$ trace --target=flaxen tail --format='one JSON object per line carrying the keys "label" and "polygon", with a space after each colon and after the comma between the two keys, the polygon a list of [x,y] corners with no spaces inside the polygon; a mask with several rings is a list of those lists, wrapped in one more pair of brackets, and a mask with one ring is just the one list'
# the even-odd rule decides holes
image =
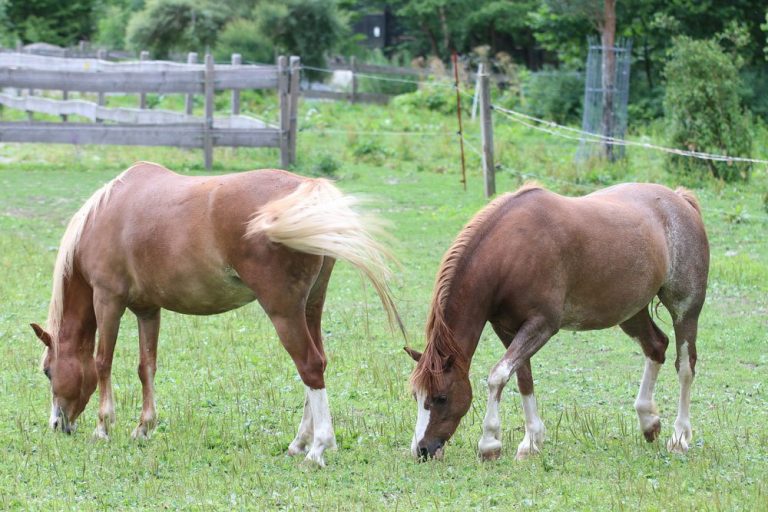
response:
{"label": "flaxen tail", "polygon": [[387,284],[392,275],[387,262],[395,260],[390,251],[373,237],[386,235],[381,221],[372,216],[360,214],[354,207],[360,202],[355,196],[343,195],[330,181],[323,179],[311,179],[301,183],[295,191],[262,207],[248,223],[246,237],[262,232],[273,242],[282,244],[300,252],[331,257],[349,262],[365,275],[373,285],[387,314],[391,327],[397,326],[405,336],[405,331]]}
{"label": "flaxen tail", "polygon": [[701,209],[699,201],[695,194],[691,191],[683,187],[678,187],[675,191],[678,195],[688,202],[698,213],[701,217]]}

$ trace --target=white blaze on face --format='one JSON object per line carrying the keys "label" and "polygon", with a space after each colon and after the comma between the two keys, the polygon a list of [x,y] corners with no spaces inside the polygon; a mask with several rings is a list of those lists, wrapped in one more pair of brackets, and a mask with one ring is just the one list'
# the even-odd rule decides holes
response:
{"label": "white blaze on face", "polygon": [[430,411],[425,408],[426,394],[423,390],[419,390],[415,392],[418,410],[417,421],[414,435],[412,439],[411,449],[413,456],[418,456],[418,443],[423,439],[430,420]]}
{"label": "white blaze on face", "polygon": [[51,429],[56,429],[60,414],[61,412],[54,398],[52,401],[51,412],[49,420],[49,425]]}

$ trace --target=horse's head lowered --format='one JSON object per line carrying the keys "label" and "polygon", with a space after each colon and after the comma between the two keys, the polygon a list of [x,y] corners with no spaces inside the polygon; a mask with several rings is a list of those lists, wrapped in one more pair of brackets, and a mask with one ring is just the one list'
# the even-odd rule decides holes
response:
{"label": "horse's head lowered", "polygon": [[62,346],[56,346],[58,340],[53,340],[52,336],[37,324],[30,324],[37,336],[45,346],[42,364],[43,371],[51,382],[52,404],[50,420],[51,429],[61,428],[63,432],[70,433],[74,431],[77,419],[84,409],[96,388],[97,374],[95,362],[92,351],[83,351],[81,345],[71,350],[66,349]]}
{"label": "horse's head lowered", "polygon": [[465,364],[459,364],[454,356],[443,357],[434,365],[422,360],[422,353],[406,347],[406,352],[419,364],[412,379],[413,393],[418,405],[417,423],[411,445],[412,454],[422,460],[432,457],[441,458],[443,454],[443,447],[455,432],[461,419],[469,410],[472,399],[472,390]]}

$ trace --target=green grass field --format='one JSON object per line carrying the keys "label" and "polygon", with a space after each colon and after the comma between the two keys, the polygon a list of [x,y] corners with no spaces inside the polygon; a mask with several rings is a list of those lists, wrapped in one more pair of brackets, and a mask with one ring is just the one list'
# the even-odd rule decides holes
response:
{"label": "green grass field", "polygon": [[[475,454],[485,408],[486,374],[504,350],[489,328],[483,335],[471,372],[476,400],[446,450],[446,459],[418,465],[408,452],[417,412],[407,384],[413,363],[402,350],[404,340],[389,332],[374,293],[348,265],[337,265],[329,288],[324,327],[329,363],[326,379],[339,449],[326,454],[327,468],[312,471],[284,454],[301,418],[304,388],[264,313],[254,304],[223,315],[199,318],[163,312],[156,386],[160,424],[148,442],[133,442],[129,435],[139,418],[141,400],[136,322],[130,313],[124,317],[113,368],[117,419],[110,443],[92,441],[98,400],[94,396],[72,437],[48,431],[49,389],[38,363],[42,347],[27,324],[45,320],[58,241],[70,216],[94,190],[137,160],[154,160],[182,173],[201,174],[202,152],[143,148],[0,145],[0,335],[4,355],[0,359],[0,508],[61,510],[142,509],[326,509],[745,510],[768,510],[768,357],[765,346],[768,323],[768,176],[763,166],[746,186],[689,182],[664,171],[662,155],[637,150],[618,166],[572,164],[575,143],[515,126],[496,118],[497,190],[511,190],[533,177],[560,193],[577,195],[620,181],[651,181],[692,186],[701,199],[712,251],[709,293],[699,328],[699,360],[692,401],[693,446],[686,456],[669,455],[664,447],[676,413],[678,386],[671,359],[661,372],[656,397],[662,416],[662,443],[647,444],[638,430],[633,405],[645,361],[640,349],[617,328],[596,332],[560,333],[532,360],[536,391],[548,437],[541,455],[525,462],[514,461],[514,451],[523,434],[522,412],[513,380],[502,401],[503,457],[485,464]],[[467,141],[468,191],[461,190],[454,117],[407,109],[308,102],[301,106],[297,172],[311,174],[335,173],[343,191],[374,196],[373,209],[391,222],[401,266],[393,288],[413,346],[423,348],[423,331],[431,289],[440,258],[459,229],[484,203],[478,154],[478,126],[469,123]],[[277,166],[276,150],[215,150],[216,173]],[[671,334],[669,318],[662,312],[661,328]],[[756,136],[765,158],[766,132]]]}

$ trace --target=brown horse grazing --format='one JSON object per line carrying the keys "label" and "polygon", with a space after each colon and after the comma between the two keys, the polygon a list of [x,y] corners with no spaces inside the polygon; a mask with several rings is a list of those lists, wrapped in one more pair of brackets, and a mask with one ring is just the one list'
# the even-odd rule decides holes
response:
{"label": "brown horse grazing", "polygon": [[471,405],[472,391],[467,372],[484,326],[489,321],[507,350],[490,373],[488,406],[478,450],[484,459],[497,458],[502,450],[498,407],[505,384],[516,373],[525,416],[525,435],[516,452],[519,459],[539,451],[544,439],[545,427],[538,416],[529,359],[559,330],[595,330],[618,325],[640,344],[646,357],[645,369],[635,405],[641,429],[649,442],[660,434],[660,421],[653,398],[654,386],[669,340],[651,319],[648,306],[656,295],[670,312],[673,319],[677,351],[676,366],[681,387],[678,414],[668,446],[669,451],[686,452],[692,438],[689,416],[690,392],[696,361],[697,320],[705,298],[710,251],[697,200],[690,191],[649,184],[621,184],[578,198],[566,198],[533,185],[499,197],[478,213],[460,233],[444,257],[437,278],[427,326],[427,344],[424,354],[405,348],[418,363],[411,379],[419,413],[411,448],[416,457],[442,456],[444,446]]}
{"label": "brown horse grazing", "polygon": [[[282,344],[291,356],[306,387],[303,418],[288,452],[291,456],[307,452],[307,460],[324,466],[323,451],[336,445],[324,382],[326,362],[321,333],[321,318],[326,290],[335,259],[347,260],[364,273],[375,286],[391,322],[401,323],[387,287],[389,253],[370,236],[377,227],[354,210],[355,199],[341,194],[330,182],[320,179],[306,179],[278,169],[217,176],[197,177],[181,176],[153,163],[137,163],[93,194],[71,220],[62,239],[54,270],[52,297],[46,330],[35,324],[31,325],[46,347],[42,366],[51,383],[52,397],[51,427],[70,432],[99,382],[100,402],[95,437],[106,438],[115,418],[110,373],[120,319],[127,307],[138,317],[140,354],[138,373],[143,388],[143,407],[139,424],[133,432],[134,439],[148,437],[157,422],[153,386],[161,308],[187,314],[206,315],[224,312],[258,300],[274,325]],[[99,344],[94,358],[96,332]]]}

